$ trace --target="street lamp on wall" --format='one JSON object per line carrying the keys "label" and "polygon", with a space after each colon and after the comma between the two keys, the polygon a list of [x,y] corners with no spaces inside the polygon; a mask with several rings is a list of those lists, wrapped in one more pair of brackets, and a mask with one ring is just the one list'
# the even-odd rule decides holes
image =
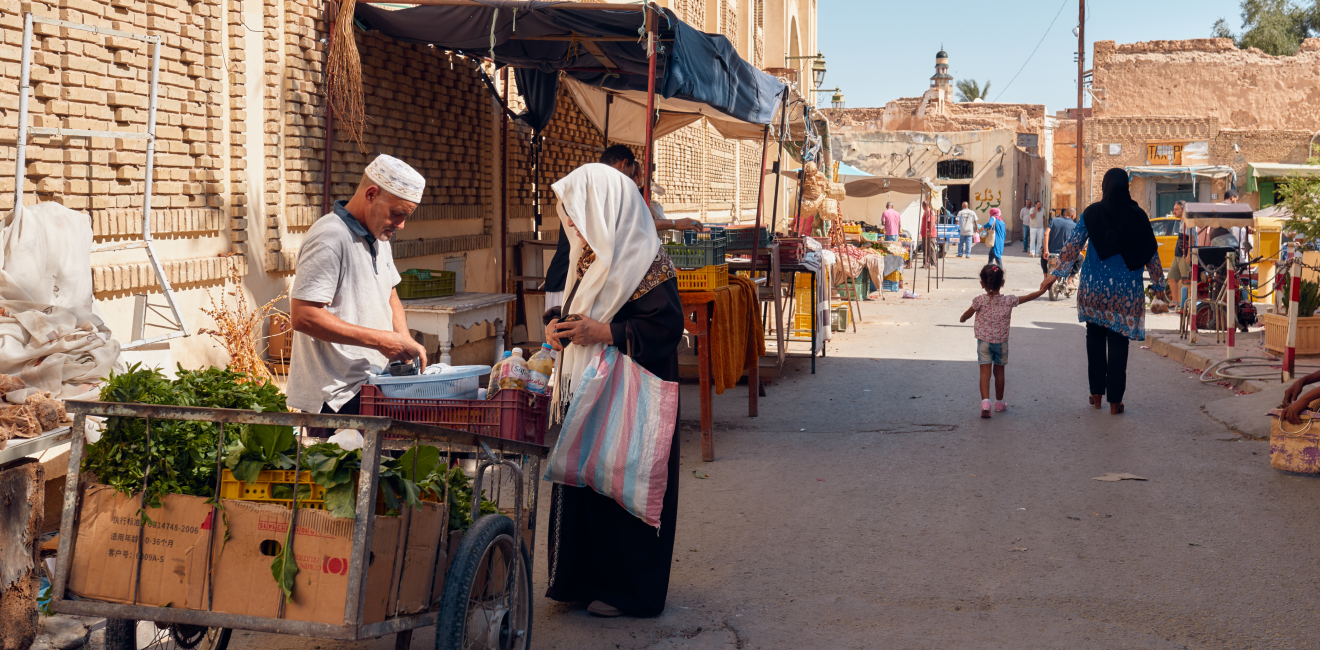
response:
{"label": "street lamp on wall", "polygon": [[785,66],[787,67],[789,60],[812,59],[811,69],[813,88],[818,88],[823,82],[826,72],[826,66],[825,59],[822,53],[818,52],[817,54],[804,56],[785,56]]}
{"label": "street lamp on wall", "polygon": [[831,99],[831,108],[841,109],[845,107],[845,98],[840,88],[837,87],[832,89],[819,89],[812,91],[816,93],[834,93]]}

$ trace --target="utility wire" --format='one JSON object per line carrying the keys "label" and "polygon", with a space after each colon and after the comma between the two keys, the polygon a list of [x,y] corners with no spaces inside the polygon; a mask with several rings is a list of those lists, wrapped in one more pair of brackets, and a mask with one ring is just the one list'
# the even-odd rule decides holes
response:
{"label": "utility wire", "polygon": [[1035,48],[1014,76],[996,97],[996,102],[1018,77],[1025,68],[1039,48],[1045,39],[1060,15],[1063,9],[1071,0],[1064,0],[1058,11]]}

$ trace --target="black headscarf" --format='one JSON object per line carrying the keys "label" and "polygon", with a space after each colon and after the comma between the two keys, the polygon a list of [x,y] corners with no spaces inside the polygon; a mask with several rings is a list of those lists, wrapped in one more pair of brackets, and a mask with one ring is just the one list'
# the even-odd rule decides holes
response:
{"label": "black headscarf", "polygon": [[1091,204],[1084,212],[1083,216],[1089,237],[1101,261],[1120,253],[1129,271],[1136,271],[1149,263],[1158,250],[1158,243],[1147,215],[1130,196],[1128,173],[1120,168],[1112,168],[1103,176],[1101,201]]}

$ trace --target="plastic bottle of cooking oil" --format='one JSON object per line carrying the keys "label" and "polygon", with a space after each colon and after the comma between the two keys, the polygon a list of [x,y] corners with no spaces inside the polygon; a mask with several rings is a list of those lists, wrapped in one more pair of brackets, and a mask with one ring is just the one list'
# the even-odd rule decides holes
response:
{"label": "plastic bottle of cooking oil", "polygon": [[492,366],[489,377],[486,395],[487,400],[499,390],[499,381],[501,370],[505,363],[505,361],[511,357],[511,351],[506,350],[502,358]]}
{"label": "plastic bottle of cooking oil", "polygon": [[542,347],[528,360],[527,365],[530,372],[527,384],[528,390],[544,395],[548,395],[552,392],[549,380],[555,366],[555,358],[553,354],[553,348],[547,343],[543,343]]}
{"label": "plastic bottle of cooking oil", "polygon": [[530,373],[521,348],[514,348],[511,353],[511,357],[506,358],[501,366],[499,385],[499,389],[523,389],[527,387],[527,380]]}

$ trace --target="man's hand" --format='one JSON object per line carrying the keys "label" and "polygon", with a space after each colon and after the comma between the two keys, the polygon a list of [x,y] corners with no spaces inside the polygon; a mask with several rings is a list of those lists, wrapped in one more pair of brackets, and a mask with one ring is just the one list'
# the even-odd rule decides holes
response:
{"label": "man's hand", "polygon": [[1283,418],[1290,423],[1296,425],[1301,425],[1300,414],[1308,408],[1309,403],[1301,400],[1297,400],[1292,402],[1285,408]]}
{"label": "man's hand", "polygon": [[1290,386],[1286,389],[1281,406],[1287,407],[1297,401],[1306,385],[1306,377],[1297,380]]}
{"label": "man's hand", "polygon": [[385,356],[391,361],[401,361],[406,362],[415,359],[419,359],[421,364],[419,369],[424,369],[427,364],[427,356],[424,347],[409,336],[395,332],[382,333],[381,339],[375,347],[376,350]]}
{"label": "man's hand", "polygon": [[696,220],[689,218],[679,218],[681,219],[672,220],[672,229],[682,231],[693,230],[699,232],[705,231],[702,223]]}

